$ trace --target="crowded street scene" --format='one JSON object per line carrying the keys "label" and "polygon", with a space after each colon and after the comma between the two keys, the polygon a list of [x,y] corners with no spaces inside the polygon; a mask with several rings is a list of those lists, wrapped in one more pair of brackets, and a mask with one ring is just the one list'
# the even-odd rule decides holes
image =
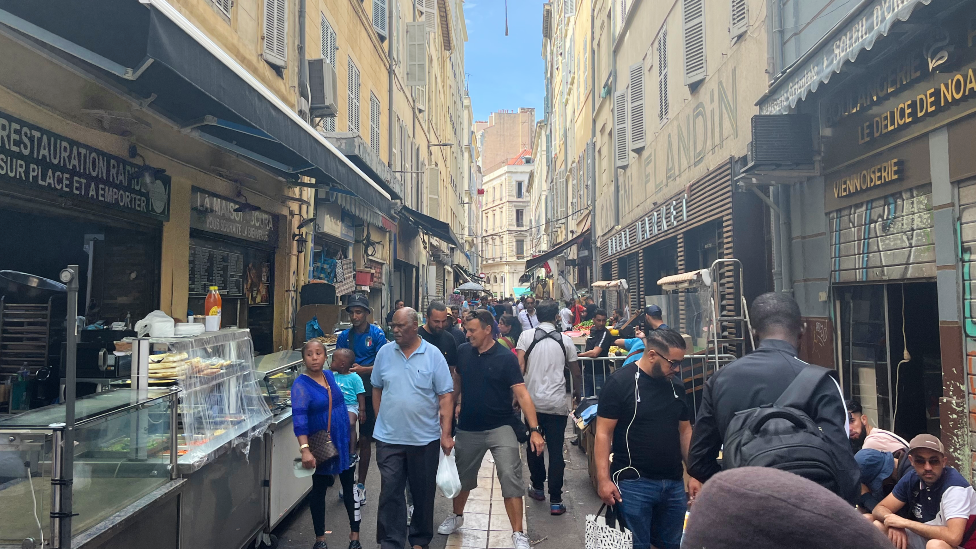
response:
{"label": "crowded street scene", "polygon": [[0,0],[0,549],[976,549],[976,0]]}

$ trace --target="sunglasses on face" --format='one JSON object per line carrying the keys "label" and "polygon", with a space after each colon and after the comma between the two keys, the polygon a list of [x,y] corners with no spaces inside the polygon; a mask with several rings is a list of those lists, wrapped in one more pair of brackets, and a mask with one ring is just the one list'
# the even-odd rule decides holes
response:
{"label": "sunglasses on face", "polygon": [[912,457],[912,462],[917,465],[923,466],[927,463],[934,467],[940,465],[942,461],[942,459],[938,457],[932,457],[927,460],[919,457]]}
{"label": "sunglasses on face", "polygon": [[668,362],[672,370],[678,370],[681,366],[682,360],[671,360],[665,357],[656,351],[652,349],[651,352],[658,356],[667,362]]}

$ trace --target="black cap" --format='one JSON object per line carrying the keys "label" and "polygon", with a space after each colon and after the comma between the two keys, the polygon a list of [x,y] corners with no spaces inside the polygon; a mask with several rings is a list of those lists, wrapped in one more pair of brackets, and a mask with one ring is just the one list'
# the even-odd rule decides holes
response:
{"label": "black cap", "polygon": [[645,308],[644,313],[646,315],[654,317],[662,317],[663,313],[662,309],[657,305],[650,305]]}
{"label": "black cap", "polygon": [[364,308],[369,314],[373,313],[369,304],[368,299],[365,295],[361,294],[353,294],[349,299],[346,306],[345,311],[352,313],[351,309],[354,307],[359,307]]}

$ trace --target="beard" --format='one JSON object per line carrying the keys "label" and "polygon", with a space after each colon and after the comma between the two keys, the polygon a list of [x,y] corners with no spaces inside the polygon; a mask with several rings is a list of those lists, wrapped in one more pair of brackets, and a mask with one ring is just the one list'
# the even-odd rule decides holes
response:
{"label": "beard", "polygon": [[655,362],[652,366],[651,373],[652,378],[663,378],[667,376],[664,370],[661,365]]}

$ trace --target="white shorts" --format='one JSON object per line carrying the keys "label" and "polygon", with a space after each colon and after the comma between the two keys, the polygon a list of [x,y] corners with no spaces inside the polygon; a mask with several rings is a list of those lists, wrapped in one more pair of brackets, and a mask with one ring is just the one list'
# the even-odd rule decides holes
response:
{"label": "white shorts", "polygon": [[358,420],[358,418],[360,414],[359,406],[358,404],[352,405],[347,404],[346,406],[348,411],[356,415]]}

